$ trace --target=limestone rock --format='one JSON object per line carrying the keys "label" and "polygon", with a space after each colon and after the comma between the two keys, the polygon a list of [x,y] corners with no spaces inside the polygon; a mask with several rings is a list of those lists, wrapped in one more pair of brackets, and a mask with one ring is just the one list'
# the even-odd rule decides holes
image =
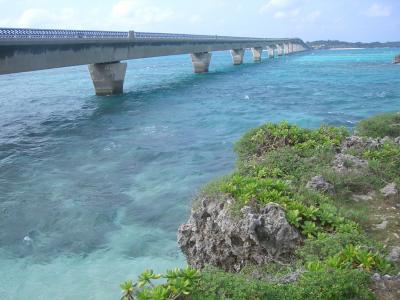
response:
{"label": "limestone rock", "polygon": [[344,151],[351,149],[375,149],[381,145],[382,144],[380,140],[368,137],[352,136],[345,138],[341,146],[343,152]]}
{"label": "limestone rock", "polygon": [[238,271],[244,266],[248,264],[260,265],[275,260],[284,260],[289,258],[302,240],[300,233],[287,222],[284,211],[279,205],[272,203],[257,211],[249,206],[242,208],[242,217],[232,217],[229,208],[232,199],[223,201],[204,197],[201,202],[203,206],[192,212],[187,223],[180,226],[178,233],[178,242],[181,249],[186,256],[190,266],[197,268],[202,268],[206,265],[212,265],[228,271]]}
{"label": "limestone rock", "polygon": [[325,180],[322,176],[319,175],[312,178],[311,179],[307,184],[306,187],[310,189],[314,189],[315,190],[320,191],[331,194],[335,194],[335,191],[334,186],[326,181]]}
{"label": "limestone rock", "polygon": [[385,230],[387,228],[388,222],[387,220],[383,220],[382,223],[375,225],[375,228],[379,230]]}
{"label": "limestone rock", "polygon": [[398,246],[396,246],[392,248],[387,258],[389,260],[393,262],[397,262],[400,261],[400,247]]}
{"label": "limestone rock", "polygon": [[386,197],[394,196],[398,194],[398,190],[396,184],[394,183],[390,183],[380,190],[381,193]]}
{"label": "limestone rock", "polygon": [[341,172],[356,171],[361,172],[367,168],[368,167],[368,163],[367,161],[351,155],[347,154],[340,153],[336,155],[334,160],[332,164],[333,164],[333,169],[337,171],[337,172]]}
{"label": "limestone rock", "polygon": [[384,300],[395,300],[400,299],[400,275],[394,276],[386,275],[382,276],[376,273],[372,276],[372,283],[371,288],[377,299]]}
{"label": "limestone rock", "polygon": [[400,135],[398,138],[397,136],[394,140],[395,143],[400,145]]}
{"label": "limestone rock", "polygon": [[354,194],[352,195],[352,199],[357,202],[364,201],[368,201],[372,200],[376,197],[376,193],[373,191],[372,191],[367,194],[363,195]]}

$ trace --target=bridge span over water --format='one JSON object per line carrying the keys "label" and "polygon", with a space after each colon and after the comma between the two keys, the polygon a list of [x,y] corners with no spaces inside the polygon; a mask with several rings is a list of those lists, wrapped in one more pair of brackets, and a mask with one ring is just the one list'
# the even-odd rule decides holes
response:
{"label": "bridge span over water", "polygon": [[244,55],[246,49],[251,49],[255,61],[260,61],[264,50],[270,58],[307,50],[307,46],[300,38],[258,38],[209,35],[171,34],[162,33],[97,31],[53,30],[0,28],[0,74],[6,74],[30,71],[88,64],[96,95],[109,95],[122,93],[127,64],[120,61],[142,58],[183,54],[190,54],[195,74],[208,72],[211,59],[211,52],[230,50],[234,66],[242,64]]}

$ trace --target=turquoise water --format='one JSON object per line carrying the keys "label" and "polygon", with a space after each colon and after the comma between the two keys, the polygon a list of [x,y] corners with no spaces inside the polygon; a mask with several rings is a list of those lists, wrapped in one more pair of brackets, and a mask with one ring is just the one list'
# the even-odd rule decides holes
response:
{"label": "turquoise water", "polygon": [[358,120],[376,113],[400,109],[400,67],[391,63],[400,49],[359,50],[311,52],[254,64],[248,52],[245,65],[233,67],[228,52],[214,53],[210,74],[193,75],[190,60],[186,55],[130,61],[126,78],[124,95],[112,97],[94,97],[86,66],[0,76],[0,300],[43,299],[120,299],[119,282],[129,278],[135,278],[142,269],[151,268],[162,271],[185,263],[176,245],[176,229],[187,218],[191,199],[202,185],[212,179],[230,171],[234,165],[233,143],[248,129],[268,121],[288,120],[307,127],[315,127],[323,123],[352,127]]}

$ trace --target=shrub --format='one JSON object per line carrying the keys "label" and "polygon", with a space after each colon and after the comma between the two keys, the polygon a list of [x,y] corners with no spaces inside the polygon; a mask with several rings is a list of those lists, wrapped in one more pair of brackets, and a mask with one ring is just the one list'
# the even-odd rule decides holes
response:
{"label": "shrub", "polygon": [[301,128],[295,125],[292,125],[286,122],[281,122],[277,124],[268,123],[257,128],[251,130],[247,133],[235,144],[235,148],[240,160],[246,161],[252,158],[261,156],[264,154],[276,149],[288,146],[292,146],[304,152],[321,147],[339,145],[344,138],[348,135],[348,131],[343,128],[339,128],[323,126],[315,130]]}
{"label": "shrub", "polygon": [[376,138],[382,138],[386,136],[392,137],[396,137],[400,136],[400,112],[394,112],[392,113],[388,113],[382,114],[363,120],[359,122],[356,128],[356,133],[361,136],[371,137]]}
{"label": "shrub", "polygon": [[312,272],[306,272],[300,279],[296,286],[297,293],[296,298],[287,298],[290,299],[337,300],[342,299],[350,300],[351,299],[357,300],[366,299],[374,299],[374,297],[367,287],[370,281],[370,276],[361,270],[345,270],[333,269],[324,266]]}
{"label": "shrub", "polygon": [[[188,267],[184,269],[178,269],[168,270],[165,275],[160,274],[156,274],[151,270],[146,270],[138,276],[138,281],[134,284],[130,279],[120,285],[123,293],[122,300],[157,300],[176,299],[180,299],[191,294],[194,286],[200,278],[200,273],[192,268]],[[156,285],[152,282],[161,278],[166,279],[166,283]]]}

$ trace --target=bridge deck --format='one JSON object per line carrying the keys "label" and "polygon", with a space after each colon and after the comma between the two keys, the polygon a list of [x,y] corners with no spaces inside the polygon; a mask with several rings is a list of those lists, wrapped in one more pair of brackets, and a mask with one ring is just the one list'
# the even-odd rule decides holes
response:
{"label": "bridge deck", "polygon": [[290,42],[304,45],[303,40],[296,38],[282,38],[278,39],[264,38],[237,37],[210,35],[170,34],[160,33],[97,31],[49,30],[0,28],[0,74],[4,74],[86,64],[105,63],[125,60],[160,56],[217,51],[245,48],[262,47]]}

